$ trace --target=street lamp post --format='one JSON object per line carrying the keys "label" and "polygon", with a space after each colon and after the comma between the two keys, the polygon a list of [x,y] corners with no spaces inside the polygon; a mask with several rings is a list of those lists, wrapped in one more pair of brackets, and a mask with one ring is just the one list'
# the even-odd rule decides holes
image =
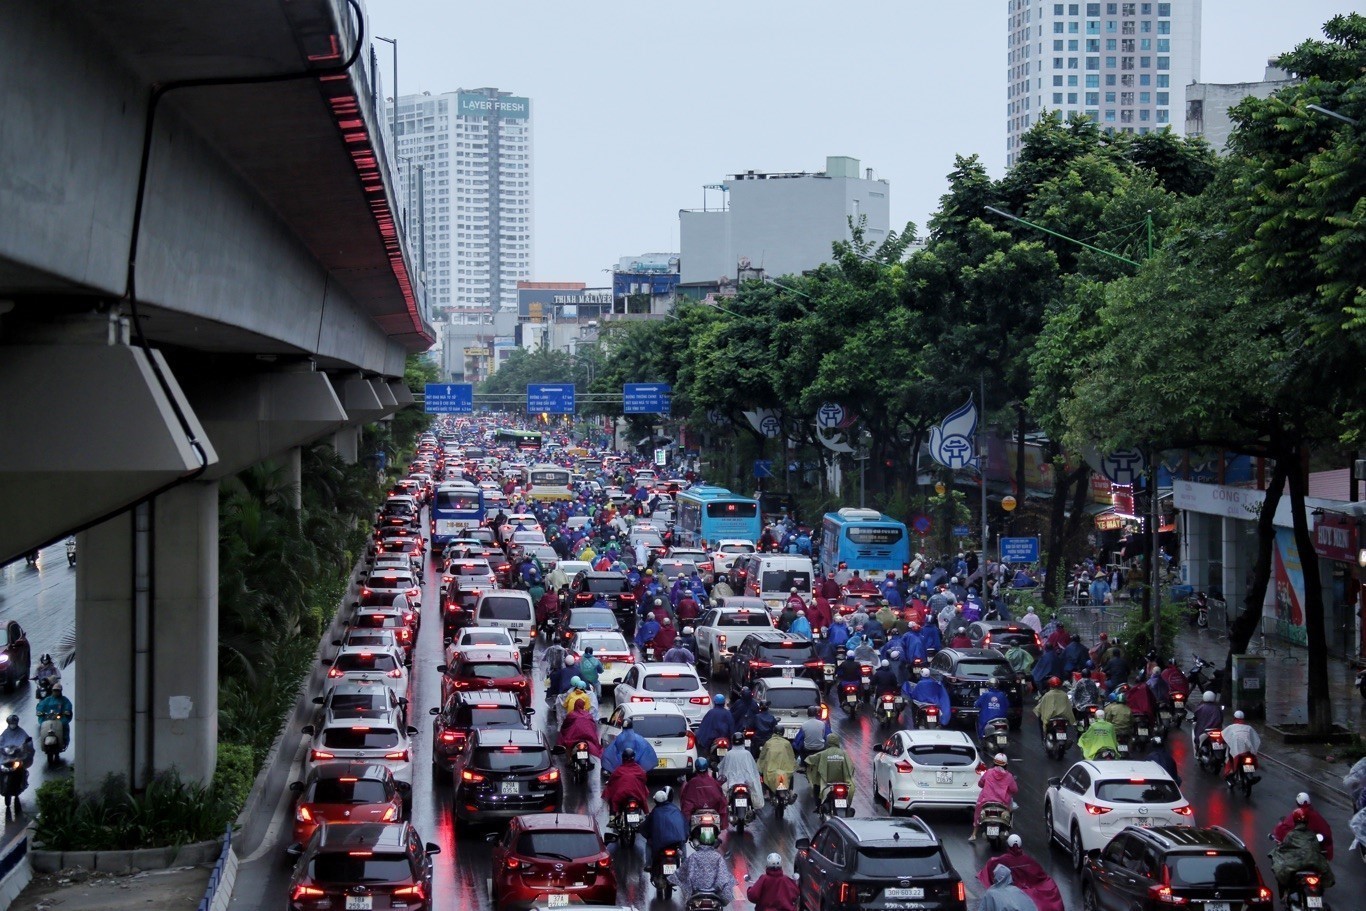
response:
{"label": "street lamp post", "polygon": [[398,102],[399,98],[397,76],[398,70],[397,39],[384,37],[376,35],[375,39],[389,44],[392,49],[393,77],[393,84],[391,90],[393,94],[392,121],[392,129],[394,149],[396,154],[398,147]]}

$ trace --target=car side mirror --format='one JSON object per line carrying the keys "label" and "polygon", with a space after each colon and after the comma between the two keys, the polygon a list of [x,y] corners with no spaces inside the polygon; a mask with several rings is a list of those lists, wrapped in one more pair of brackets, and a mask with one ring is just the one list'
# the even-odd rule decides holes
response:
{"label": "car side mirror", "polygon": [[409,703],[408,697],[404,696],[400,696],[397,700],[397,704],[402,707],[406,707]]}
{"label": "car side mirror", "polygon": [[798,838],[795,843],[795,848],[799,851],[805,851],[810,850],[811,842],[809,838]]}
{"label": "car side mirror", "polygon": [[564,755],[566,751],[563,745],[555,745],[551,751],[553,755],[560,756]]}
{"label": "car side mirror", "polygon": [[325,697],[321,696],[317,696],[312,699],[312,703],[316,705],[322,705],[325,701]]}
{"label": "car side mirror", "polygon": [[884,744],[875,744],[872,748],[873,752],[878,753],[885,753],[886,751]]}
{"label": "car side mirror", "polygon": [[1061,777],[1052,777],[1048,779],[1048,786],[1051,788],[1056,788],[1060,787],[1061,783]]}
{"label": "car side mirror", "polygon": [[315,735],[315,725],[309,724],[302,727],[301,732],[303,735],[311,737]]}
{"label": "car side mirror", "polygon": [[409,726],[406,728],[406,732],[409,737],[415,737],[420,733],[418,728],[414,726]]}
{"label": "car side mirror", "polygon": [[301,781],[294,781],[288,785],[290,791],[294,793],[299,793],[303,791],[304,787],[304,783]]}
{"label": "car side mirror", "polygon": [[299,843],[293,843],[286,849],[286,853],[289,857],[297,859],[304,853],[304,846]]}
{"label": "car side mirror", "polygon": [[429,709],[429,715],[439,715],[441,711],[439,707],[433,707]]}
{"label": "car side mirror", "polygon": [[603,838],[604,844],[610,845],[616,843],[618,840],[617,834],[613,832],[609,831],[603,833]]}
{"label": "car side mirror", "polygon": [[440,673],[445,674],[448,669],[448,665],[444,664],[438,664],[436,670]]}
{"label": "car side mirror", "polygon": [[536,714],[536,709],[532,708],[529,708],[523,711],[526,716],[532,716]]}
{"label": "car side mirror", "polygon": [[492,844],[500,840],[501,836],[501,833],[495,832],[485,833],[484,838],[485,842]]}
{"label": "car side mirror", "polygon": [[436,855],[441,853],[441,848],[438,844],[431,842],[427,842],[424,846],[424,850],[427,855]]}
{"label": "car side mirror", "polygon": [[339,647],[342,645],[342,640],[339,638],[335,638],[331,640],[331,645]]}

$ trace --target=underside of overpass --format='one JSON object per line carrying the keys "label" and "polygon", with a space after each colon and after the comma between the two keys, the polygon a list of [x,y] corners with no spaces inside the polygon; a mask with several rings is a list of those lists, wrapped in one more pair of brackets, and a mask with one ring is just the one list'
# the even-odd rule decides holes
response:
{"label": "underside of overpass", "polygon": [[0,32],[0,260],[0,392],[12,421],[0,445],[0,562],[79,530],[77,629],[79,643],[98,642],[79,663],[77,786],[93,787],[109,772],[125,774],[136,785],[154,770],[176,767],[188,779],[211,775],[216,737],[217,481],[267,458],[297,467],[297,447],[325,440],[354,462],[359,429],[412,401],[402,380],[406,356],[429,349],[433,336],[396,216],[399,191],[385,150],[362,8],[340,0],[236,0],[228,4],[156,0],[18,4]]}

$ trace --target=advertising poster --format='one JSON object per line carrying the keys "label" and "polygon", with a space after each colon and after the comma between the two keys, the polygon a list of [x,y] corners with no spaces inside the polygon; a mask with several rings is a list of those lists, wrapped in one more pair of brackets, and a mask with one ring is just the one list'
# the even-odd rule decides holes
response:
{"label": "advertising poster", "polygon": [[1302,645],[1307,644],[1307,635],[1304,624],[1304,590],[1302,564],[1294,541],[1294,533],[1292,529],[1277,528],[1273,550],[1273,570],[1271,582],[1274,591],[1275,617],[1277,634],[1285,640]]}

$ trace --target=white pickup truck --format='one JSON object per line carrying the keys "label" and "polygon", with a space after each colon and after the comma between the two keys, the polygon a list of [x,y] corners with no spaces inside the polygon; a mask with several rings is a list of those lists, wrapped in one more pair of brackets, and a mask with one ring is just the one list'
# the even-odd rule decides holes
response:
{"label": "white pickup truck", "polygon": [[712,677],[728,668],[734,649],[751,633],[773,629],[773,621],[762,600],[748,597],[723,598],[720,606],[708,610],[698,617],[694,629],[698,670],[705,669]]}

